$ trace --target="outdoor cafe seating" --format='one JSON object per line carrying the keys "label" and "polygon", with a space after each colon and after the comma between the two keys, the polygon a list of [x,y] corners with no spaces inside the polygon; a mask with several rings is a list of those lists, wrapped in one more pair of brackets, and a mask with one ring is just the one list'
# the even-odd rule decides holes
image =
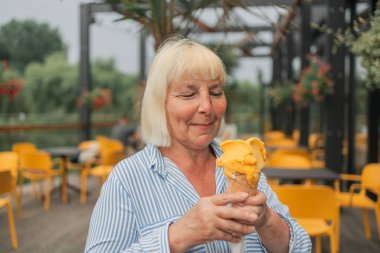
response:
{"label": "outdoor cafe seating", "polygon": [[86,204],[87,196],[86,190],[87,186],[87,176],[94,176],[100,178],[99,187],[101,187],[116,164],[120,161],[126,157],[125,148],[121,142],[117,140],[109,138],[105,136],[97,136],[96,140],[100,147],[99,156],[98,160],[93,162],[88,162],[82,170],[81,173],[81,189],[80,200],[82,204]]}
{"label": "outdoor cafe seating", "polygon": [[368,241],[371,237],[371,232],[369,222],[368,214],[368,210],[374,210],[377,221],[377,226],[380,239],[380,163],[370,163],[365,165],[362,171],[361,175],[345,174],[340,174],[340,180],[344,182],[349,181],[353,183],[350,186],[348,191],[341,191],[339,186],[337,189],[337,195],[341,206],[347,208],[361,208],[362,212],[365,235]]}
{"label": "outdoor cafe seating", "polygon": [[20,194],[17,188],[17,181],[19,173],[19,157],[17,153],[10,151],[3,151],[1,152],[0,153],[0,171],[9,171],[11,176],[12,184],[12,193],[14,196],[16,200],[16,206],[18,218],[22,219],[22,212],[21,199]]}
{"label": "outdoor cafe seating", "polygon": [[297,219],[298,222],[311,237],[315,239],[315,253],[321,253],[321,236],[328,236],[330,241],[330,253],[336,253],[339,249],[339,233],[340,221],[339,202],[333,188],[327,186],[315,185],[283,185],[281,186],[276,186],[274,189],[280,201],[289,207],[290,214]]}
{"label": "outdoor cafe seating", "polygon": [[[58,169],[54,169],[54,163],[52,158],[49,153],[43,152],[26,152],[21,154],[20,159],[20,173],[21,195],[23,190],[24,180],[29,179],[35,181],[45,181],[45,186],[44,207],[45,211],[48,211],[50,207],[50,197],[52,186],[52,178],[63,175],[63,170],[60,166]],[[62,183],[62,197],[63,199],[67,198],[67,192],[66,185]]]}
{"label": "outdoor cafe seating", "polygon": [[[4,207],[8,208],[7,209],[8,220],[11,239],[12,247],[15,249],[19,248],[18,247],[18,243],[15,224],[13,215],[12,202],[12,193],[14,189],[13,179],[10,171],[3,170],[5,171],[0,171],[0,209]],[[6,197],[1,197],[1,195],[3,195],[6,194]]]}

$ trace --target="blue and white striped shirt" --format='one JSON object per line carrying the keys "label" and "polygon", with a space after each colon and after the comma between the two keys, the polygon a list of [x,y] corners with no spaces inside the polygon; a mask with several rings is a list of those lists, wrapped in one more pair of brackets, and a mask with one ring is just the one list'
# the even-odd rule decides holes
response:
{"label": "blue and white striped shirt", "polygon": [[[158,148],[152,145],[147,145],[144,149],[132,156],[120,162],[115,168],[103,186],[100,196],[93,211],[85,251],[89,253],[102,252],[170,252],[168,238],[168,227],[170,223],[178,219],[200,200],[200,197],[191,184],[175,164],[168,159],[162,156]],[[262,175],[259,182],[259,188],[268,198],[267,204],[278,213],[285,221],[289,225],[291,237],[289,247],[291,252],[311,252],[311,242],[309,236],[289,215],[288,208],[279,202],[276,195],[268,185],[264,175]],[[228,242],[222,241],[213,241],[190,248],[187,252],[229,252]],[[257,233],[255,232],[244,237],[246,248],[245,252],[266,252]],[[227,186],[227,182],[222,169],[216,169],[216,190],[218,194],[224,192]],[[218,158],[223,152],[216,141],[210,144]]]}

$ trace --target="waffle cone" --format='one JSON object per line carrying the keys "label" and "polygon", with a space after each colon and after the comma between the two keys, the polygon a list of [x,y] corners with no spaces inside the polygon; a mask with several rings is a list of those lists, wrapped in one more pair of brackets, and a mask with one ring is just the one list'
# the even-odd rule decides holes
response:
{"label": "waffle cone", "polygon": [[234,193],[241,192],[245,192],[249,194],[249,196],[252,196],[256,194],[258,185],[259,177],[258,177],[257,181],[253,184],[249,184],[249,182],[248,182],[245,174],[237,173],[235,174],[235,178],[228,178],[228,184],[227,193]]}

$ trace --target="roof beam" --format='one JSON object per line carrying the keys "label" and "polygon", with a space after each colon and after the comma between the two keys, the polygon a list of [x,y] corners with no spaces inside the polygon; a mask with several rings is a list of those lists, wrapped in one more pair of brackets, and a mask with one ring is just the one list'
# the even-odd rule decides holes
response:
{"label": "roof beam", "polygon": [[214,28],[213,26],[212,30],[209,31],[205,31],[200,29],[193,30],[192,33],[224,33],[229,32],[227,33],[236,32],[258,32],[273,31],[274,29],[274,27],[270,26],[251,26],[247,27],[234,27],[218,28]]}

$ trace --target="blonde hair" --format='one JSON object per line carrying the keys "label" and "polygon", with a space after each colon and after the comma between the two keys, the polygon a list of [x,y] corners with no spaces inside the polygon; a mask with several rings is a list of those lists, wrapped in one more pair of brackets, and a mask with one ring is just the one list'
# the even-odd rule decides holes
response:
{"label": "blonde hair", "polygon": [[156,145],[160,147],[166,147],[170,146],[171,142],[167,124],[165,105],[168,87],[173,81],[177,81],[184,77],[188,77],[199,80],[218,80],[224,83],[227,78],[224,65],[220,58],[211,50],[205,46],[186,38],[177,35],[170,38],[162,44],[158,50],[150,69],[142,102],[141,121],[141,133],[143,142]]}

